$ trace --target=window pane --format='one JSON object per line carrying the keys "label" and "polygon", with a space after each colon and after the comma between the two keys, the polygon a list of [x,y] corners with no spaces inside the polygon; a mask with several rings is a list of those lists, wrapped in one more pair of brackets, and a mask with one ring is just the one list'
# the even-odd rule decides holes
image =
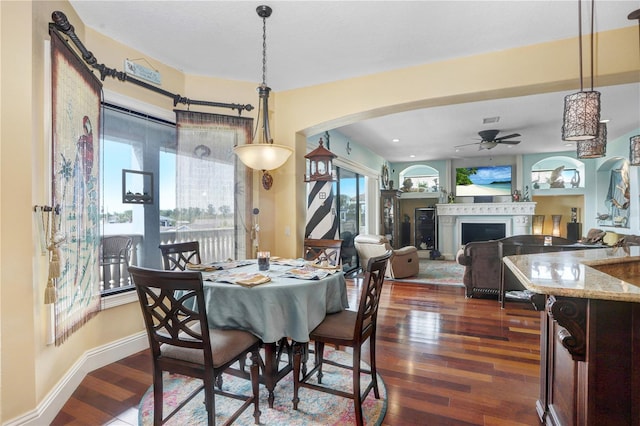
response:
{"label": "window pane", "polygon": [[[175,181],[175,165],[170,166],[171,161],[175,164],[175,155],[171,156],[171,151],[175,149],[175,125],[167,122],[116,107],[104,105],[103,110],[103,123],[101,147],[101,205],[103,242],[100,257],[103,294],[132,288],[127,269],[127,263],[154,268],[161,268],[161,261],[158,246],[160,242],[159,217],[158,204],[175,205],[175,184],[165,191],[166,179]],[[154,200],[153,204],[123,203],[123,170],[145,171],[153,174],[154,184],[152,190]],[[105,244],[105,236],[122,236],[130,238],[132,242],[130,251],[125,257],[117,255],[119,247],[111,247],[114,243],[123,244],[126,239],[110,239]],[[168,177],[160,176],[160,156],[167,160],[162,170]],[[107,253],[115,252],[115,260]],[[161,193],[157,188],[164,188]]]}

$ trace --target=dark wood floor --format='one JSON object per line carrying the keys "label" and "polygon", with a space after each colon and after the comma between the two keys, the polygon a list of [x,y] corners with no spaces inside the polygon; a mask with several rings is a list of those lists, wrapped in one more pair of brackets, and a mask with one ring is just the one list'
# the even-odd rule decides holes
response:
{"label": "dark wood floor", "polygon": [[[497,301],[489,299],[465,299],[463,289],[459,287],[405,284],[386,280],[378,321],[378,369],[387,388],[388,404],[384,425],[539,425],[535,409],[539,378],[539,314],[526,303],[508,303],[502,311]],[[90,373],[56,417],[52,425],[137,424],[137,405],[152,381],[149,352],[144,351]],[[355,306],[356,283],[348,279],[351,306]]]}

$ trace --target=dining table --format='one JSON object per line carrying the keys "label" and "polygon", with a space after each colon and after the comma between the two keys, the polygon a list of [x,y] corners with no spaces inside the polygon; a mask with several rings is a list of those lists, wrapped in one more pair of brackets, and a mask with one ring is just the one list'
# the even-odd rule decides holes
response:
{"label": "dining table", "polygon": [[[303,344],[309,341],[309,333],[321,323],[327,314],[340,312],[348,307],[348,300],[345,277],[341,269],[317,267],[300,259],[271,260],[269,270],[259,272],[257,260],[252,260],[210,265],[221,268],[208,271],[205,263],[202,271],[205,302],[209,326],[213,328],[246,330],[260,338],[264,345],[264,365],[261,371],[261,381],[268,390],[269,407],[273,407],[275,385],[292,370],[291,347],[288,342]],[[288,356],[286,363],[280,361],[284,351]]]}

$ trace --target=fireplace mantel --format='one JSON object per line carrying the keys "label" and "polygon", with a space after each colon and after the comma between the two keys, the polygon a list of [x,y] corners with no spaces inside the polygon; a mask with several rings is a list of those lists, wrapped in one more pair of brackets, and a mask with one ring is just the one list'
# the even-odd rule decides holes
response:
{"label": "fireplace mantel", "polygon": [[467,216],[490,215],[534,215],[536,202],[507,202],[505,203],[479,203],[437,204],[437,210],[438,216]]}
{"label": "fireplace mantel", "polygon": [[443,256],[448,259],[454,259],[457,251],[461,246],[461,224],[471,222],[478,223],[505,223],[506,236],[531,234],[531,216],[535,214],[536,202],[504,202],[502,203],[465,203],[437,204],[438,230],[438,248]]}

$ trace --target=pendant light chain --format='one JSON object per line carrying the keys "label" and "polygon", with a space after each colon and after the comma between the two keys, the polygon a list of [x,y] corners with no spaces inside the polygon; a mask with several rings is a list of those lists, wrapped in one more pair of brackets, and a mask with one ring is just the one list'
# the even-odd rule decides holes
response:
{"label": "pendant light chain", "polygon": [[263,17],[263,50],[262,55],[263,53],[262,66],[262,83],[265,87],[266,85],[266,51],[267,47],[266,42],[266,17]]}
{"label": "pendant light chain", "polygon": [[595,0],[591,0],[591,24],[590,33],[590,51],[591,73],[591,91],[595,90],[594,89],[594,22],[595,4]]}

